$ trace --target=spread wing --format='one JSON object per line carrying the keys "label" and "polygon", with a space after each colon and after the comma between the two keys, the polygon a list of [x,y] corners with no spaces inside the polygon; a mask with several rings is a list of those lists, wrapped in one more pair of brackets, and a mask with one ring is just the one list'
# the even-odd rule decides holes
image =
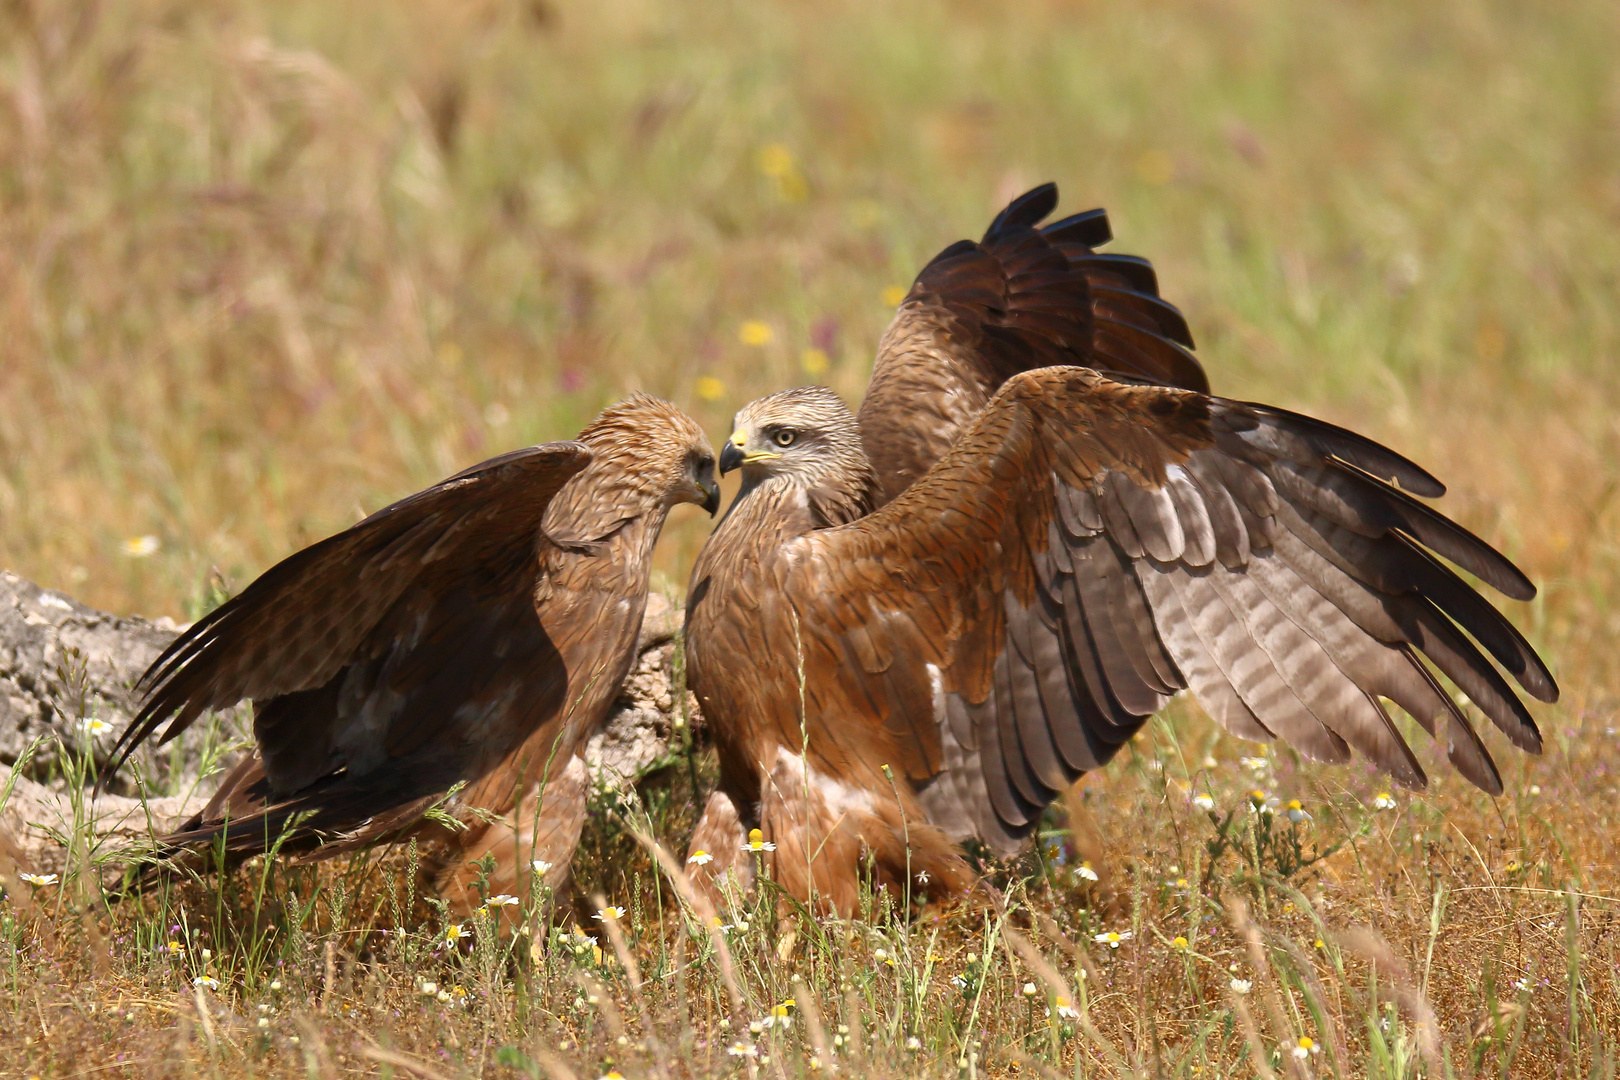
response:
{"label": "spread wing", "polygon": [[1091,210],[1039,227],[1057,204],[1057,186],[1047,183],[1016,199],[995,219],[980,242],[960,241],[941,252],[922,270],[883,338],[859,418],[863,444],[890,499],[919,477],[939,458],[1006,379],[1022,371],[1054,365],[1084,366],[1125,379],[1209,392],[1206,376],[1192,353],[1191,334],[1180,311],[1159,297],[1156,275],[1147,259],[1095,251],[1113,238],[1104,210]]}
{"label": "spread wing", "polygon": [[168,720],[159,742],[167,742],[206,712],[252,698],[260,755],[238,779],[259,791],[255,800],[322,789],[321,806],[346,806],[361,817],[441,790],[477,771],[521,740],[565,695],[566,671],[535,610],[548,558],[558,548],[540,527],[547,507],[560,488],[589,462],[590,452],[578,442],[559,441],[496,457],[393,505],[279,563],[176,640],[141,677],[144,705],[114,750],[117,764]]}
{"label": "spread wing", "polygon": [[1315,760],[1345,761],[1358,749],[1405,786],[1419,787],[1427,778],[1382,703],[1392,700],[1434,734],[1443,723],[1451,761],[1471,782],[1495,794],[1503,785],[1487,750],[1437,676],[1453,682],[1517,747],[1539,751],[1537,727],[1502,670],[1534,698],[1552,702],[1558,692],[1548,669],[1513,626],[1436,555],[1518,600],[1535,594],[1527,577],[1487,544],[1396,487],[1436,497],[1442,485],[1404,458],[1350,432],[1279,410],[1160,387],[1121,385],[1084,369],[1050,368],[1014,376],[933,470],[888,506],[855,523],[806,535],[787,548],[788,590],[804,633],[804,684],[829,727],[860,724],[909,775],[935,823],[1006,849],[1032,828],[1042,808],[1081,773],[1102,765],[1177,691],[1186,687],[1227,731],[1252,739],[1280,738]]}

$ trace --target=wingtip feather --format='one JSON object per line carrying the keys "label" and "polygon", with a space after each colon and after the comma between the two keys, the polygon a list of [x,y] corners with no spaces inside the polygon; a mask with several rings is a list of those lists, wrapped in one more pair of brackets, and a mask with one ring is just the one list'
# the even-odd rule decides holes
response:
{"label": "wingtip feather", "polygon": [[1005,231],[1016,228],[1033,228],[1056,208],[1058,200],[1058,189],[1056,183],[1048,182],[1028,191],[1014,199],[997,215],[984,235],[983,243],[991,243]]}

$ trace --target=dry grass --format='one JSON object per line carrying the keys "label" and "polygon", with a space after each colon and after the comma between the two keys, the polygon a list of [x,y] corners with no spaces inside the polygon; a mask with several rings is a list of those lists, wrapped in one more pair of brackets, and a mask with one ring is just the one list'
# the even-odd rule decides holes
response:
{"label": "dry grass", "polygon": [[[1085,790],[1115,891],[1110,905],[1068,866],[1008,889],[1020,910],[801,927],[790,951],[763,909],[730,934],[741,1006],[650,860],[606,813],[577,865],[584,884],[624,904],[641,993],[622,965],[536,929],[514,944],[481,926],[470,949],[432,951],[441,924],[361,863],[317,881],[279,871],[259,902],[254,875],[110,910],[80,906],[78,877],[5,907],[0,1075],[534,1075],[803,1074],[817,1040],[807,1014],[758,1038],[759,1059],[723,1052],[783,997],[812,1001],[846,1071],[1195,1074],[1288,1075],[1299,1035],[1327,1047],[1303,1065],[1312,1075],[1612,1075],[1620,1053],[1613,751],[1620,684],[1620,68],[1620,9],[1605,1],[1292,4],[1283,0],[986,3],[548,2],[53,4],[13,0],[0,16],[0,564],[108,608],[189,616],[206,604],[215,571],[229,587],[380,504],[503,448],[570,434],[607,399],[635,386],[674,397],[718,435],[743,400],[804,378],[807,349],[827,354],[826,382],[857,399],[892,288],[947,241],[976,231],[1009,193],[1052,177],[1072,207],[1108,205],[1123,249],[1150,255],[1190,319],[1218,390],[1327,415],[1395,445],[1454,484],[1445,508],[1522,562],[1544,590],[1517,618],[1560,675],[1565,702],[1540,712],[1549,749],[1533,762],[1499,749],[1512,795],[1491,802],[1444,773],[1427,795],[1375,812],[1376,778],[1275,758],[1253,779],[1236,759],[1253,752],[1180,709]],[[1328,860],[1285,876],[1287,847],[1242,841],[1205,875],[1217,828],[1185,795],[1207,784],[1224,814],[1257,784],[1310,809],[1305,848],[1355,839]],[[707,526],[691,514],[670,529],[660,563],[677,590]],[[678,848],[692,793],[650,785],[655,831]],[[1079,965],[1091,970],[1074,1017],[1043,1017],[1051,979],[1073,988]],[[446,1005],[417,991],[423,979],[469,992]],[[1090,939],[1105,927],[1135,934],[1117,952]],[[210,972],[222,985],[198,997],[190,980]],[[1228,965],[1254,989],[1234,999]]]}

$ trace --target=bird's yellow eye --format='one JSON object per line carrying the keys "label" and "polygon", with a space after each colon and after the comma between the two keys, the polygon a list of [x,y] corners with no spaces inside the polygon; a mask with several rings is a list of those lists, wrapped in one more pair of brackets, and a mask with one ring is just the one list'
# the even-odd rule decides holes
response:
{"label": "bird's yellow eye", "polygon": [[784,448],[792,445],[796,438],[796,432],[790,429],[783,429],[776,432],[772,437],[772,441],[777,445]]}

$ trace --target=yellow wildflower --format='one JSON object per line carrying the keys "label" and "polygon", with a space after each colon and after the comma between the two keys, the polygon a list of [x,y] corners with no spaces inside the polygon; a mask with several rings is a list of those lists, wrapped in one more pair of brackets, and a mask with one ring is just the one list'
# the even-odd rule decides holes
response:
{"label": "yellow wildflower", "polygon": [[748,320],[741,324],[738,331],[739,340],[746,345],[757,347],[762,347],[768,344],[773,340],[774,332],[768,323],[758,320]]}
{"label": "yellow wildflower", "polygon": [[1150,149],[1138,156],[1136,163],[1136,171],[1139,178],[1151,186],[1161,186],[1173,179],[1175,168],[1174,161],[1167,152],[1157,149]]}
{"label": "yellow wildflower", "polygon": [[774,179],[780,179],[793,173],[796,167],[791,150],[783,143],[772,143],[764,146],[758,151],[757,162],[761,173]]}

